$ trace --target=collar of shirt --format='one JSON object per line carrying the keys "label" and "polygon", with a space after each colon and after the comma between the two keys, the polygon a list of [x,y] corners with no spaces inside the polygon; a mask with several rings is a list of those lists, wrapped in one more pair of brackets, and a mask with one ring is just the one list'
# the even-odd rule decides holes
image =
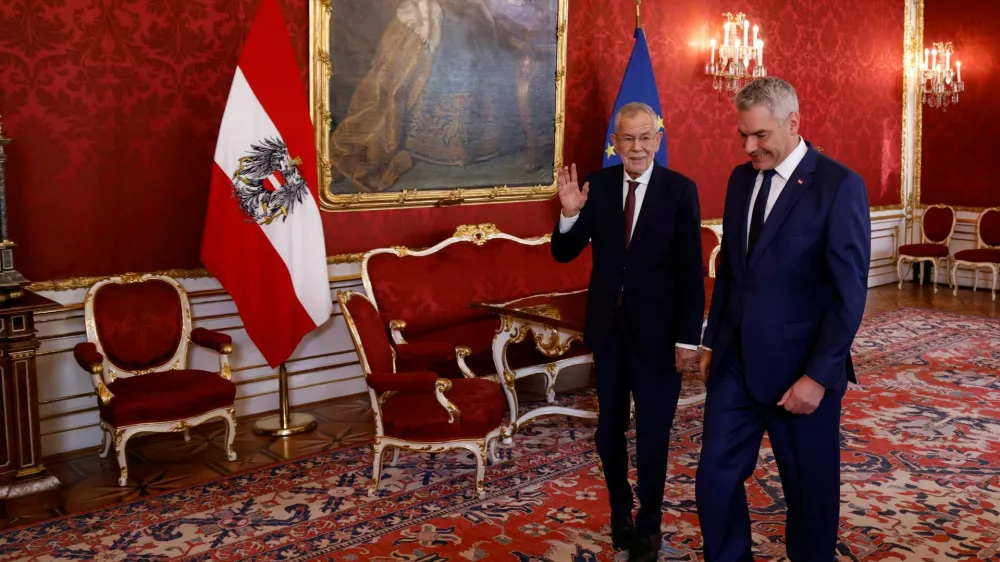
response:
{"label": "collar of shirt", "polygon": [[788,182],[792,174],[807,153],[808,147],[800,135],[799,141],[796,147],[782,163],[778,165],[775,169],[776,174],[781,177],[784,182]]}
{"label": "collar of shirt", "polygon": [[650,180],[654,166],[652,162],[649,167],[639,177],[634,180],[630,177],[627,171],[623,171],[623,186],[627,191],[629,181],[636,181],[641,185],[636,189],[640,189],[648,184]]}

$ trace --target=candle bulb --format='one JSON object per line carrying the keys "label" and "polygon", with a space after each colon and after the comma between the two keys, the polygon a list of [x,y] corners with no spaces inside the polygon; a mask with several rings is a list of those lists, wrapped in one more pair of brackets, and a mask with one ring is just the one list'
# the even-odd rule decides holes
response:
{"label": "candle bulb", "polygon": [[728,46],[729,44],[729,34],[730,24],[731,23],[727,22],[724,25],[724,46]]}
{"label": "candle bulb", "polygon": [[957,78],[957,82],[962,82],[961,75],[961,62],[960,60],[956,60]]}
{"label": "candle bulb", "polygon": [[951,53],[950,51],[946,51],[946,56],[945,71],[948,71],[950,68],[950,59]]}
{"label": "candle bulb", "polygon": [[745,45],[749,45],[748,40],[748,36],[749,22],[746,20],[744,20],[744,25],[743,44]]}
{"label": "candle bulb", "polygon": [[714,37],[710,42],[711,48],[711,64],[715,64],[715,59],[716,39],[715,41]]}
{"label": "candle bulb", "polygon": [[754,45],[757,45],[758,37],[758,25],[754,25],[753,29],[754,37]]}

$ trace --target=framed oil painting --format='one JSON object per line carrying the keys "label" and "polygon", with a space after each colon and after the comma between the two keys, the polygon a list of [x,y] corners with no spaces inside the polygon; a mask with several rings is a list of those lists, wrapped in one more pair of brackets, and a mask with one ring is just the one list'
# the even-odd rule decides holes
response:
{"label": "framed oil painting", "polygon": [[326,211],[546,199],[556,195],[555,171],[562,162],[567,0],[310,0],[311,104],[317,139],[321,204]]}

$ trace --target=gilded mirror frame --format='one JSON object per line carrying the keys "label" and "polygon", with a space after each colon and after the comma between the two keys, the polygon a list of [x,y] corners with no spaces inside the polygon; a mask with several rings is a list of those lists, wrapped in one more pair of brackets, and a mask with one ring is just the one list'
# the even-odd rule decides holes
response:
{"label": "gilded mirror frame", "polygon": [[465,204],[539,201],[553,198],[557,194],[556,173],[563,163],[565,111],[565,94],[568,0],[557,0],[556,33],[555,111],[554,122],[555,127],[552,182],[547,185],[514,186],[502,185],[487,187],[436,189],[412,189],[390,192],[341,194],[332,192],[330,184],[332,169],[329,155],[332,111],[329,107],[331,78],[335,75],[329,50],[331,35],[330,23],[333,10],[332,0],[310,0],[309,42],[310,62],[310,105],[315,134],[321,210],[326,212],[436,206],[441,207]]}

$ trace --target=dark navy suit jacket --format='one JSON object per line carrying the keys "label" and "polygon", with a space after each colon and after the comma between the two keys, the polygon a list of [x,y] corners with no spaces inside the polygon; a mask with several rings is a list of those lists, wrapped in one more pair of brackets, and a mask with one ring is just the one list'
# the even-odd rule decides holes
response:
{"label": "dark navy suit jacket", "polygon": [[800,376],[807,375],[831,390],[844,391],[848,380],[856,382],[850,349],[861,322],[865,305],[871,248],[870,208],[863,178],[838,162],[818,152],[807,142],[807,153],[789,179],[766,220],[749,263],[745,260],[750,201],[758,172],[749,162],[733,169],[728,185],[724,216],[721,258],[703,342],[704,346],[713,350],[711,370],[716,371],[728,348],[739,334],[744,372],[750,394],[760,402],[774,404]]}
{"label": "dark navy suit jacket", "polygon": [[675,343],[699,345],[704,315],[705,303],[698,194],[695,183],[681,174],[655,163],[628,249],[625,245],[624,198],[624,169],[622,165],[601,169],[586,178],[590,184],[588,200],[572,228],[565,234],[560,233],[558,222],[552,235],[551,250],[556,261],[566,262],[576,258],[590,241],[592,245],[593,267],[589,286],[584,343],[591,351],[598,352],[611,340],[615,324],[614,319],[621,296],[631,338],[636,344],[637,352],[645,356],[661,356],[673,365]]}

